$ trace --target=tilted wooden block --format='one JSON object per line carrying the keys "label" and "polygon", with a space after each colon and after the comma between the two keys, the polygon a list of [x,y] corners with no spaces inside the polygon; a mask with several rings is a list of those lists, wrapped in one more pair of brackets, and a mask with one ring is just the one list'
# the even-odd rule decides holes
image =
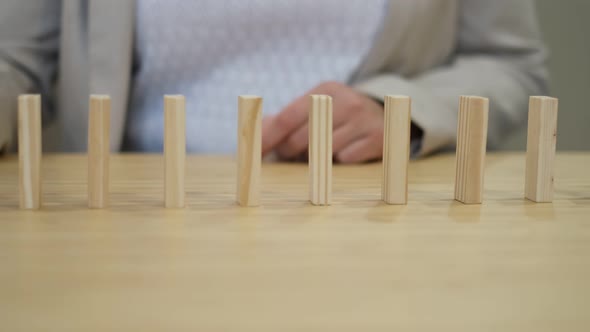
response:
{"label": "tilted wooden block", "polygon": [[411,113],[411,98],[407,96],[396,96],[390,95],[385,97],[384,122],[383,161],[383,169],[382,200],[389,204],[407,204],[407,200],[408,182],[407,182],[410,147]]}
{"label": "tilted wooden block", "polygon": [[18,141],[19,163],[19,187],[20,191],[19,200],[21,209],[39,209],[42,205],[42,176],[41,171],[42,149],[41,95],[22,95],[18,97]]}
{"label": "tilted wooden block", "polygon": [[483,199],[484,177],[484,171],[487,139],[488,121],[489,100],[486,98],[471,96],[462,96],[460,99],[460,107],[458,119],[456,158],[455,200],[467,204],[481,204]]}
{"label": "tilted wooden block", "polygon": [[108,206],[109,194],[109,166],[110,144],[110,123],[111,101],[110,96],[100,95],[91,95],[89,102],[88,133],[88,208],[104,208]]}
{"label": "tilted wooden block", "polygon": [[238,96],[238,128],[237,175],[237,201],[240,206],[258,206],[260,203],[260,184],[261,162],[261,136],[262,114],[262,98],[257,96]]}
{"label": "tilted wooden block", "polygon": [[185,207],[185,185],[186,151],[186,122],[185,97],[180,95],[166,95],[164,98],[165,109],[164,110],[164,124],[165,128],[164,133],[165,183],[165,208],[181,208]]}
{"label": "tilted wooden block", "polygon": [[331,205],[332,183],[332,97],[325,95],[311,95],[311,107],[309,113],[309,169],[310,191],[310,202],[314,205]]}
{"label": "tilted wooden block", "polygon": [[558,109],[558,99],[549,97],[535,96],[530,98],[528,121],[527,149],[526,162],[525,189],[525,197],[530,200],[536,202],[552,202],[553,198],[554,174],[554,162],[556,150]]}

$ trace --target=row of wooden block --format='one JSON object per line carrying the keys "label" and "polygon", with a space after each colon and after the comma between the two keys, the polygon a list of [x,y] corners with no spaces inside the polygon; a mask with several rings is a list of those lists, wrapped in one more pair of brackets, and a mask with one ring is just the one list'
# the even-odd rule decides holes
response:
{"label": "row of wooden block", "polygon": [[[478,204],[482,202],[487,135],[489,99],[472,96],[461,96],[458,122],[456,160],[455,199],[466,204]],[[525,190],[525,197],[536,202],[551,202],[553,190],[553,166],[555,154],[558,100],[550,97],[531,97],[529,111]],[[411,97],[390,95],[385,97],[382,199],[389,204],[406,204],[408,198],[407,181],[410,150]],[[237,203],[242,206],[258,206],[260,198],[262,98],[257,96],[238,96]],[[18,126],[20,207],[24,209],[38,209],[42,205],[41,172],[41,97],[37,95],[23,95],[19,97]],[[309,120],[309,172],[310,202],[315,205],[330,205],[332,188],[332,97],[324,95],[311,95],[310,99]],[[164,203],[167,208],[181,208],[185,206],[186,115],[184,96],[167,94],[164,98],[164,134],[165,184]],[[110,96],[91,95],[89,104],[88,149],[88,207],[93,208],[107,207],[109,194]]]}

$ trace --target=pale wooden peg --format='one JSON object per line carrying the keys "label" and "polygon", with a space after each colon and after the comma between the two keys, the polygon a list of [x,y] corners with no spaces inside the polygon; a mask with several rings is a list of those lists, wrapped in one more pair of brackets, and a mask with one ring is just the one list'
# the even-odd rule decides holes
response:
{"label": "pale wooden peg", "polygon": [[558,99],[549,97],[537,96],[530,97],[528,120],[527,151],[526,160],[525,191],[525,197],[530,200],[536,202],[552,202],[553,198],[554,174],[554,162],[556,150],[558,109]]}
{"label": "pale wooden peg", "polygon": [[165,129],[164,146],[165,168],[165,208],[183,208],[185,205],[185,181],[186,147],[186,124],[185,97],[180,95],[166,95],[164,98],[165,107],[164,114]]}
{"label": "pale wooden peg", "polygon": [[18,97],[18,140],[19,162],[19,187],[20,191],[19,200],[21,209],[39,209],[42,205],[42,176],[41,172],[42,150],[41,95],[22,95]]}
{"label": "pale wooden peg", "polygon": [[384,101],[384,123],[383,158],[382,200],[388,204],[395,204],[402,205],[407,204],[408,180],[407,181],[410,149],[411,109],[411,98],[407,96],[401,96],[387,95]]}
{"label": "pale wooden peg", "polygon": [[98,209],[107,207],[109,200],[109,172],[110,138],[110,123],[111,101],[110,97],[105,95],[91,95],[89,102],[88,133],[88,204],[89,208]]}
{"label": "pale wooden peg", "polygon": [[309,113],[309,119],[308,123],[309,127],[309,169],[310,191],[310,202],[314,205],[331,205],[332,183],[332,97],[325,95],[311,95],[311,107]]}
{"label": "pale wooden peg", "polygon": [[455,200],[467,204],[481,204],[483,199],[484,176],[484,172],[487,138],[488,122],[489,100],[486,98],[471,96],[462,96],[460,99],[460,107],[458,119],[456,158]]}
{"label": "pale wooden peg", "polygon": [[260,205],[260,184],[261,162],[261,137],[262,115],[262,106],[263,98],[256,96],[247,96],[245,95],[238,98],[238,134],[237,169],[237,201],[240,206],[254,207]]}

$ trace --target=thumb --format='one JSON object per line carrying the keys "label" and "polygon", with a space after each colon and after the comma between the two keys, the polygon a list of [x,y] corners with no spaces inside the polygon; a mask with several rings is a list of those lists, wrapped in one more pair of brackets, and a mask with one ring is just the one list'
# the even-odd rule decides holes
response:
{"label": "thumb", "polygon": [[262,156],[264,156],[272,150],[276,144],[272,138],[271,135],[273,125],[273,121],[275,116],[270,115],[266,116],[262,119]]}

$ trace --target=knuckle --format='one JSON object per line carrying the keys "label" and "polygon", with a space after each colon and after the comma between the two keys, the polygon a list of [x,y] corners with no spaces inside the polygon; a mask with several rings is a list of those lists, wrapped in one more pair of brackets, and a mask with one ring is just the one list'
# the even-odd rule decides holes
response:
{"label": "knuckle", "polygon": [[284,115],[285,114],[281,114],[277,116],[275,120],[275,126],[281,129],[287,129],[293,126],[293,121],[290,116]]}
{"label": "knuckle", "polygon": [[369,136],[369,140],[372,142],[371,146],[379,146],[381,143],[382,145],[383,136],[383,132],[378,130],[374,130]]}
{"label": "knuckle", "polygon": [[304,142],[301,142],[301,140],[294,136],[292,136],[287,139],[286,145],[291,151],[298,152],[298,150],[300,150],[303,145],[304,147]]}
{"label": "knuckle", "polygon": [[341,152],[336,155],[336,159],[341,163],[348,163],[349,161],[349,154],[346,152]]}
{"label": "knuckle", "polygon": [[320,89],[324,91],[331,92],[335,91],[342,87],[342,84],[336,81],[326,81],[322,83],[319,85]]}
{"label": "knuckle", "polygon": [[349,151],[344,153],[343,153],[340,158],[340,162],[343,163],[353,163],[358,162],[359,158],[359,151]]}
{"label": "knuckle", "polygon": [[355,95],[350,100],[348,106],[351,112],[354,113],[358,113],[362,111],[364,107],[364,102],[361,96]]}

